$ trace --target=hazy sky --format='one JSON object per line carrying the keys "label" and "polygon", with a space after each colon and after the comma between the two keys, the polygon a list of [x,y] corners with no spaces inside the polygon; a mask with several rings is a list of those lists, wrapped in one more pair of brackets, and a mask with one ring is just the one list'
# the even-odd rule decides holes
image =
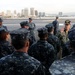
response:
{"label": "hazy sky", "polygon": [[45,11],[47,13],[52,13],[65,12],[63,13],[70,12],[75,12],[75,0],[0,0],[0,11],[13,10],[21,11],[20,10],[27,7],[28,8],[29,8],[33,7],[39,11]]}

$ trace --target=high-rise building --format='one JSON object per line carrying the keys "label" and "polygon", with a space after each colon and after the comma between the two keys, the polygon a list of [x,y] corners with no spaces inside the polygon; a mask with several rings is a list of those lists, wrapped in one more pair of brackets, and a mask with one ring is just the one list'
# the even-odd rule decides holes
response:
{"label": "high-rise building", "polygon": [[42,15],[42,12],[39,12],[39,17],[43,16]]}
{"label": "high-rise building", "polygon": [[14,10],[14,14],[17,14],[17,12],[18,11]]}
{"label": "high-rise building", "polygon": [[10,10],[6,10],[8,11],[6,13],[7,17],[11,17],[11,15],[12,15]]}
{"label": "high-rise building", "polygon": [[24,11],[24,16],[27,17],[29,16],[29,12],[28,8],[25,8]]}
{"label": "high-rise building", "polygon": [[38,12],[39,11],[35,10],[35,16],[38,16]]}
{"label": "high-rise building", "polygon": [[42,17],[45,17],[45,12],[42,12]]}
{"label": "high-rise building", "polygon": [[21,17],[24,17],[24,9],[22,9],[21,12]]}
{"label": "high-rise building", "polygon": [[3,12],[0,13],[2,14],[0,15],[5,16],[5,13]]}
{"label": "high-rise building", "polygon": [[34,8],[30,8],[30,14],[31,16],[35,16],[35,12]]}
{"label": "high-rise building", "polygon": [[64,14],[61,12],[59,12],[58,15],[61,16]]}

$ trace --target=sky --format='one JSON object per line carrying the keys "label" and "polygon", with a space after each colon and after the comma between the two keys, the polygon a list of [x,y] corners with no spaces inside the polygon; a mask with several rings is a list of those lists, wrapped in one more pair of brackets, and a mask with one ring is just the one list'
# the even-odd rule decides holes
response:
{"label": "sky", "polygon": [[28,8],[28,9],[33,7],[34,9],[42,12],[43,11],[47,13],[55,13],[62,12],[66,13],[71,12],[75,12],[75,1],[74,3],[75,0],[0,0],[0,12],[3,11],[9,10],[13,11],[14,10],[21,11],[21,9]]}

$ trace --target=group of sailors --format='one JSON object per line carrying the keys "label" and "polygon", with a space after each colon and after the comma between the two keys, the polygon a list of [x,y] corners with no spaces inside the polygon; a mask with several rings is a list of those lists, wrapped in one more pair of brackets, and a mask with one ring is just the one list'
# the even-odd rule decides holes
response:
{"label": "group of sailors", "polygon": [[59,25],[58,18],[57,16],[56,18],[53,22],[48,24],[43,27],[37,29],[39,40],[36,40],[35,35],[36,34],[35,31],[36,26],[35,23],[32,22],[32,18],[29,18],[29,23],[28,21],[24,21],[20,23],[21,28],[12,31],[8,31],[7,27],[2,24],[3,21],[0,17],[0,75],[74,75],[75,73],[75,55],[74,51],[75,47],[75,24],[71,29],[71,22],[70,20],[66,20],[64,24],[64,29],[63,27],[60,31],[59,29]]}

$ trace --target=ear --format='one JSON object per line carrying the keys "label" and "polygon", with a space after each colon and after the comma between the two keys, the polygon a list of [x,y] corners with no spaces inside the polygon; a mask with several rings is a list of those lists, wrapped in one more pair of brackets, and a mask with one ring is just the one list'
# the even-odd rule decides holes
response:
{"label": "ear", "polygon": [[29,41],[26,41],[25,46],[25,47],[29,47]]}

